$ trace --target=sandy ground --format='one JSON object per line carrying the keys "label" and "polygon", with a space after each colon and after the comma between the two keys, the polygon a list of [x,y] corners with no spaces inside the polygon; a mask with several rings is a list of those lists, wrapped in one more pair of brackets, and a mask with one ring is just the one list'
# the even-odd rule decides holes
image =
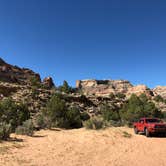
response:
{"label": "sandy ground", "polygon": [[[36,133],[34,137],[20,136],[16,136],[17,140],[15,140],[8,142],[4,142],[0,143],[0,166],[67,166],[141,166],[139,165],[148,166],[166,166],[166,138],[156,137],[151,138],[147,138],[142,135],[137,135],[133,134],[133,130],[125,127],[121,127],[119,128],[110,128],[105,130],[95,131],[83,129],[73,130],[58,130],[56,129],[52,131],[47,130],[43,130]],[[15,135],[12,135],[14,140]]]}

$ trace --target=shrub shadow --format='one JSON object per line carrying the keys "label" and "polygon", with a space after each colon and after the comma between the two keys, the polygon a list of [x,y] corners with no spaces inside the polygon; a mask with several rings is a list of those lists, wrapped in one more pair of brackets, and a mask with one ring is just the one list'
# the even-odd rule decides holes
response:
{"label": "shrub shadow", "polygon": [[61,129],[57,128],[52,128],[48,130],[55,131],[61,131]]}
{"label": "shrub shadow", "polygon": [[46,135],[34,135],[30,137],[37,138],[42,138],[48,136]]}
{"label": "shrub shadow", "polygon": [[15,138],[10,138],[6,141],[13,142],[23,142],[23,139],[14,137]]}

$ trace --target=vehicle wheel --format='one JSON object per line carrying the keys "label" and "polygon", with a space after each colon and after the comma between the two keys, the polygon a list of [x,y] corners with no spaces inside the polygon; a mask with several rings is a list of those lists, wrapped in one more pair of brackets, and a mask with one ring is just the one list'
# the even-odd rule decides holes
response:
{"label": "vehicle wheel", "polygon": [[147,128],[146,127],[145,132],[146,137],[150,137],[150,134]]}
{"label": "vehicle wheel", "polygon": [[137,134],[138,134],[138,131],[136,127],[134,127],[134,133]]}

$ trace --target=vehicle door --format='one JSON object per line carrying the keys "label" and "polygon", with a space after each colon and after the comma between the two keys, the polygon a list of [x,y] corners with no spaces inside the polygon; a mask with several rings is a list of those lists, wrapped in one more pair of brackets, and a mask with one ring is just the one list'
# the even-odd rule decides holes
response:
{"label": "vehicle door", "polygon": [[138,126],[138,130],[141,131],[145,130],[144,129],[144,120],[142,118],[139,122]]}

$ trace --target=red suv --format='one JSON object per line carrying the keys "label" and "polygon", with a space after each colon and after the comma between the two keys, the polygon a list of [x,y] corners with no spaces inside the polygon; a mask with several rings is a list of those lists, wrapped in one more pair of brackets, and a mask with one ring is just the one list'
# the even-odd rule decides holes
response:
{"label": "red suv", "polygon": [[166,122],[165,124],[162,120],[155,118],[141,118],[139,121],[133,124],[134,128],[135,135],[136,134],[140,133],[138,132],[143,132],[147,137],[152,136],[150,135],[157,133],[155,134],[161,133],[166,135]]}

